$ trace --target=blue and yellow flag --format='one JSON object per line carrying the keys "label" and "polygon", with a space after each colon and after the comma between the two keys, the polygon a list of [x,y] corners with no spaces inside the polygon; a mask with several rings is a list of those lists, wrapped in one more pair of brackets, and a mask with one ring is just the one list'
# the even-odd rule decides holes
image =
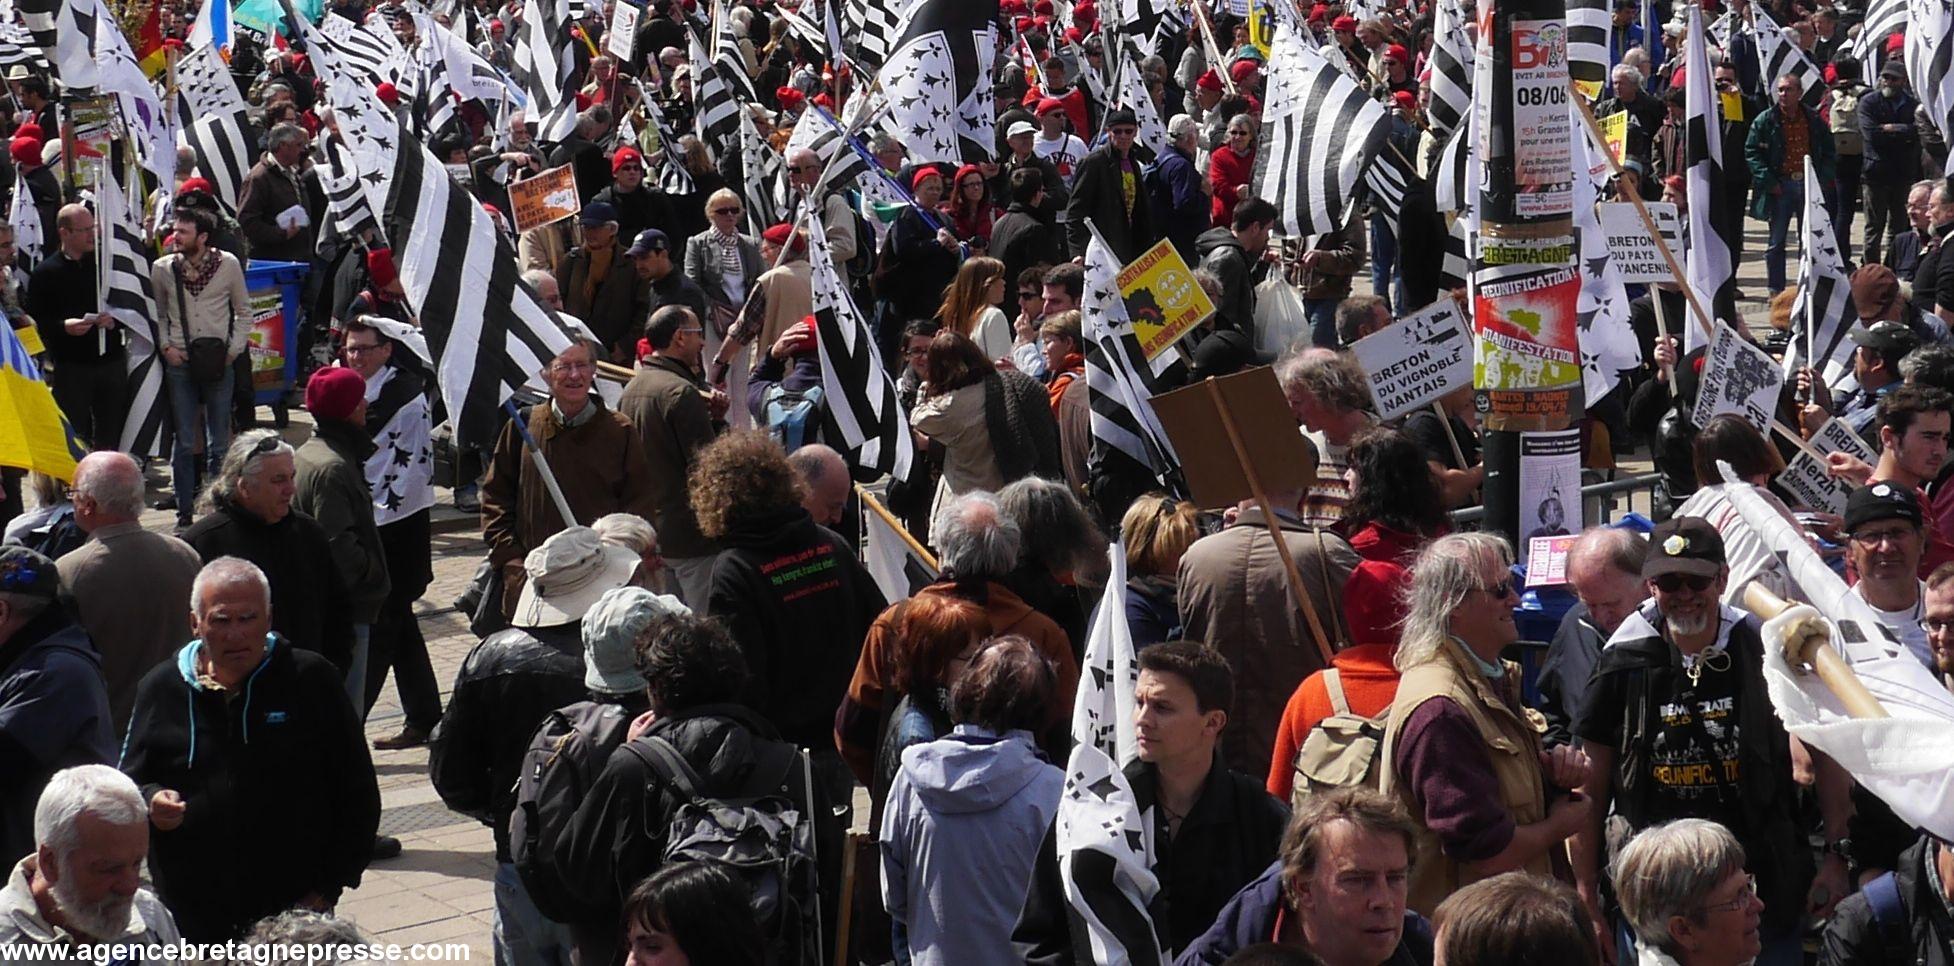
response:
{"label": "blue and yellow flag", "polygon": [[40,370],[10,325],[0,325],[0,465],[15,466],[41,472],[65,481],[73,479],[78,461],[88,452],[75,435],[65,415],[60,410]]}

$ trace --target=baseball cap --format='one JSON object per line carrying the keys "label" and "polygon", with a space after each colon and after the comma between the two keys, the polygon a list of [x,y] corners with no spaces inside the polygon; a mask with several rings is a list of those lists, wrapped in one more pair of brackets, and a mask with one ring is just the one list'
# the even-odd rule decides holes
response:
{"label": "baseball cap", "polygon": [[1865,327],[1854,327],[1847,332],[1850,339],[1859,346],[1872,349],[1884,355],[1909,352],[1918,347],[1920,340],[1906,324],[1883,319]]}
{"label": "baseball cap", "polygon": [[634,256],[669,250],[670,246],[669,238],[663,231],[654,228],[641,231],[636,237],[626,254]]}
{"label": "baseball cap", "polygon": [[1718,531],[1705,520],[1698,517],[1676,517],[1655,526],[1650,536],[1650,551],[1645,560],[1642,572],[1644,579],[1675,573],[1702,576],[1715,576],[1721,571],[1725,557],[1724,541]]}
{"label": "baseball cap", "polygon": [[1857,489],[1848,496],[1844,522],[1845,530],[1850,533],[1867,524],[1889,519],[1902,519],[1917,528],[1923,526],[1923,514],[1912,488],[1885,482],[1877,482]]}
{"label": "baseball cap", "polygon": [[1900,297],[1900,284],[1896,274],[1892,269],[1883,265],[1869,264],[1860,267],[1851,277],[1850,284],[1852,300],[1859,319],[1876,319],[1884,318]]}
{"label": "baseball cap", "polygon": [[609,203],[599,201],[590,203],[582,209],[579,219],[580,223],[586,226],[592,226],[613,223],[619,221],[619,216],[615,206]]}
{"label": "baseball cap", "polygon": [[51,600],[58,596],[60,583],[55,561],[26,547],[11,545],[0,548],[0,591]]}
{"label": "baseball cap", "polygon": [[1007,130],[1007,137],[1028,134],[1036,134],[1038,130],[1036,126],[1029,122],[1020,120],[1011,124]]}
{"label": "baseball cap", "polygon": [[1106,114],[1104,126],[1108,129],[1117,126],[1125,125],[1137,127],[1138,123],[1135,113],[1131,110],[1126,108],[1116,108]]}
{"label": "baseball cap", "polygon": [[674,596],[657,594],[640,587],[626,586],[605,591],[584,615],[581,632],[585,650],[585,687],[592,691],[613,694],[629,694],[643,690],[647,683],[638,667],[635,643],[640,634],[656,620],[691,613],[690,609]]}

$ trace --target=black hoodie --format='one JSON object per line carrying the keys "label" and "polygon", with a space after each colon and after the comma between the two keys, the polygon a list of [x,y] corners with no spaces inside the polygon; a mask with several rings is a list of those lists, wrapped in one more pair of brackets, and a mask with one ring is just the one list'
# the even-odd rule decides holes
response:
{"label": "black hoodie", "polygon": [[220,499],[211,513],[198,520],[182,535],[205,563],[227,555],[243,558],[263,570],[272,588],[272,629],[298,648],[320,653],[343,672],[350,668],[353,636],[351,596],[334,564],[330,540],[319,522],[295,508],[276,523],[267,523],[245,509]]}
{"label": "black hoodie", "polygon": [[1217,329],[1235,329],[1247,332],[1254,331],[1256,269],[1262,264],[1258,259],[1252,262],[1231,228],[1211,228],[1197,237],[1194,248],[1201,259],[1199,267],[1212,272],[1221,282],[1222,296],[1217,306]]}
{"label": "black hoodie", "polygon": [[209,943],[237,936],[259,919],[287,909],[311,892],[335,902],[343,889],[356,887],[369,860],[380,814],[380,794],[360,723],[346,695],[341,674],[323,658],[271,634],[261,664],[237,690],[210,690],[196,678],[196,659],[202,641],[193,641],[145,676],[139,685],[120,768],[140,785],[146,801],[165,788],[177,791],[187,805],[182,825],[171,831],[152,831],[149,862],[157,893],[172,911],[185,938]]}
{"label": "black hoodie", "polygon": [[736,524],[723,540],[725,548],[714,566],[707,613],[723,619],[746,657],[750,676],[741,702],[765,715],[787,741],[814,748],[831,747],[834,716],[843,699],[867,630],[886,602],[870,576],[839,536],[815,523],[799,504],[758,512]]}
{"label": "black hoodie", "polygon": [[0,644],[0,851],[10,862],[34,851],[33,816],[41,791],[56,771],[76,765],[113,762],[116,745],[98,653],[88,637],[59,604],[51,604]]}

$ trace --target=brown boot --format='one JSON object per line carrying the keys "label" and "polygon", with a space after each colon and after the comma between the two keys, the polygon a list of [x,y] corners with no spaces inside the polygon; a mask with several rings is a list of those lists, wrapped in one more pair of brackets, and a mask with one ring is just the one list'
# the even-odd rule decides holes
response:
{"label": "brown boot", "polygon": [[401,732],[391,737],[374,740],[373,747],[377,750],[400,750],[426,745],[429,735],[420,729],[410,725],[402,728]]}

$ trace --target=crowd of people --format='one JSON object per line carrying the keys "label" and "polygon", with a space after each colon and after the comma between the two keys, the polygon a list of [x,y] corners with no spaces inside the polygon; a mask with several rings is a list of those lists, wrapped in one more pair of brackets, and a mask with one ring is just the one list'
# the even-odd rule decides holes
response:
{"label": "crowd of people", "polygon": [[[1418,182],[1395,221],[1378,208],[1313,239],[1280,239],[1280,211],[1254,191],[1267,38],[1218,3],[1130,58],[1095,1],[1002,0],[993,157],[960,165],[913,161],[901,137],[866,135],[875,168],[844,184],[826,179],[833,158],[795,139],[865,83],[790,20],[822,23],[821,6],[739,0],[724,17],[756,100],[738,104],[782,161],[781,200],[822,220],[755,224],[743,150],[705,136],[690,45],[711,5],[652,0],[624,58],[606,51],[610,4],[588,4],[577,27],[574,131],[545,144],[528,112],[465,100],[438,126],[390,83],[376,91],[489,211],[524,279],[570,332],[492,441],[452,441],[427,340],[382,227],[334,226],[320,175],[336,126],[312,53],[241,37],[229,68],[251,107],[257,158],[234,193],[186,146],[167,210],[146,219],[154,350],[99,301],[100,203],[64,187],[58,80],[25,65],[8,74],[0,301],[86,453],[68,481],[8,471],[0,568],[0,857],[15,862],[0,896],[0,945],[360,937],[332,909],[403,847],[384,833],[373,753],[427,747],[428,778],[444,805],[491,828],[497,964],[1072,963],[1106,960],[1107,912],[1081,898],[1092,860],[1064,830],[1075,697],[1106,685],[1085,651],[1102,626],[1123,625],[1133,647],[1130,788],[1150,922],[1115,930],[1181,964],[1938,964],[1954,949],[1954,847],[1907,822],[1774,714],[1750,584],[1798,598],[1792,575],[1732,506],[1750,490],[1808,535],[1918,663],[1954,689],[1954,283],[1940,257],[1954,214],[1937,125],[1909,90],[1902,27],[1829,0],[1760,3],[1825,79],[1814,98],[1795,74],[1762,77],[1752,0],[1704,0],[1703,23],[1728,15],[1709,65],[1683,65],[1684,8],[1616,0],[1602,117],[1627,113],[1623,173],[1609,193],[1686,201],[1683,72],[1707,68],[1722,92],[1726,227],[1767,226],[1767,293],[1788,307],[1787,253],[1811,160],[1851,272],[1849,361],[1796,371],[1778,407],[1785,438],[1843,421],[1877,457],[1830,453],[1826,469],[1851,487],[1841,515],[1804,505],[1776,479],[1806,440],[1775,439],[1739,413],[1693,420],[1704,357],[1657,333],[1656,309],[1685,318],[1678,286],[1652,284],[1632,304],[1643,360],[1580,417],[1592,466],[1646,453],[1658,473],[1651,528],[1593,520],[1566,552],[1565,619],[1523,667],[1515,545],[1455,521],[1488,482],[1471,389],[1404,419],[1381,420],[1351,343],[1438,299],[1446,222]],[[1299,485],[1230,507],[1196,507],[1173,479],[1133,479],[1095,440],[1103,389],[1088,372],[1086,252],[1095,232],[1122,264],[1167,239],[1217,308],[1183,343],[1189,380],[1270,365],[1304,440]],[[1391,147],[1431,175],[1432,5],[1326,3],[1294,11],[1391,113]],[[815,272],[838,277],[870,326],[916,446],[907,478],[880,480],[832,427]],[[259,259],[303,264],[299,429],[257,427],[260,341],[246,270]],[[504,71],[535,4],[348,2],[327,10],[417,52],[435,23]],[[485,555],[458,607],[477,641],[445,688],[422,635],[441,501],[478,518]],[[132,352],[161,364],[169,452],[127,452]],[[514,233],[510,186],[563,165],[575,173],[576,215]],[[932,566],[893,586],[864,565],[864,515],[907,530]],[[1165,127],[1161,151],[1140,143],[1141,119],[1109,99],[1127,60]],[[392,676],[401,728],[369,742],[365,721]],[[189,36],[194,10],[163,2],[162,36]],[[1107,544],[1118,539],[1126,583],[1109,586]],[[655,115],[684,136],[644,141]]]}

